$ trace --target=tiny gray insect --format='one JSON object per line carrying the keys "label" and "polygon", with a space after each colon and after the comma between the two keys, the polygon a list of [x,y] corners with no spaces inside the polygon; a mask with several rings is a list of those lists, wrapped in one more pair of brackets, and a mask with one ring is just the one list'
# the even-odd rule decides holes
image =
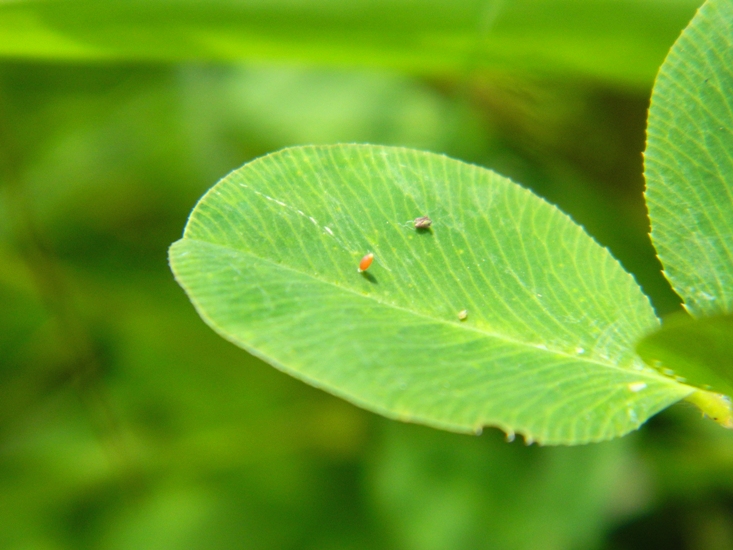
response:
{"label": "tiny gray insect", "polygon": [[425,229],[430,228],[432,224],[432,220],[427,216],[422,216],[414,219],[414,227],[417,229]]}

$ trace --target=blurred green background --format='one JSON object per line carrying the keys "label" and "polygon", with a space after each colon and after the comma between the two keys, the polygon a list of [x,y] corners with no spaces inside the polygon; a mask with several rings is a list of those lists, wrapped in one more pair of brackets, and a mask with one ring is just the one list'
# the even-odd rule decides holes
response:
{"label": "blurred green background", "polygon": [[0,3],[0,548],[7,549],[554,549],[733,549],[733,437],[685,405],[676,405],[624,439],[584,447],[546,448],[506,442],[497,429],[474,438],[388,421],[289,378],[216,336],[200,319],[167,269],[166,248],[179,237],[194,202],[222,176],[253,158],[288,145],[343,142],[391,144],[427,149],[495,169],[534,190],[572,215],[635,275],[662,315],[679,309],[679,301],[664,282],[648,239],[641,178],[645,120],[655,70],[700,3],[692,0],[530,0],[499,2],[419,0],[338,2],[331,0],[92,2],[54,1]]}

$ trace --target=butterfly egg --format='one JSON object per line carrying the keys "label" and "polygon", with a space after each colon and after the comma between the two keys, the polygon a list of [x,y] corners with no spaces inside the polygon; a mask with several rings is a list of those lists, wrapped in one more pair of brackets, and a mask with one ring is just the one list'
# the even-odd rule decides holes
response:
{"label": "butterfly egg", "polygon": [[466,320],[468,315],[468,311],[464,309],[458,313],[458,319],[462,321]]}
{"label": "butterfly egg", "polygon": [[361,260],[359,264],[358,271],[360,273],[365,271],[369,268],[373,261],[374,257],[373,253],[368,253],[368,254],[364,256]]}

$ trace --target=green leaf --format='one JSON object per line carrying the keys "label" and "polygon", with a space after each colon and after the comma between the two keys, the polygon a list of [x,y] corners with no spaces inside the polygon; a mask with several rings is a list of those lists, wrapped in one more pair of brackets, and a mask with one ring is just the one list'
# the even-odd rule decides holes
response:
{"label": "green leaf", "polygon": [[[292,375],[388,417],[469,433],[490,424],[539,442],[572,444],[611,438],[633,430],[654,413],[689,394],[691,389],[645,366],[633,352],[635,338],[658,325],[650,305],[633,280],[609,254],[557,209],[495,173],[441,156],[399,148],[345,145],[293,148],[255,160],[223,179],[203,197],[190,216],[183,238],[170,247],[171,268],[205,321],[224,337]],[[430,230],[416,231],[412,219],[428,214],[433,220]],[[358,262],[369,251],[376,256],[367,273],[357,273]],[[469,311],[465,321],[458,320],[461,310]]]}
{"label": "green leaf", "polygon": [[733,316],[725,315],[696,319],[680,315],[666,319],[662,328],[648,335],[637,344],[637,352],[648,364],[670,369],[677,375],[683,377],[688,384],[701,388],[708,389],[733,396]]}
{"label": "green leaf", "polygon": [[0,2],[0,57],[87,60],[284,60],[323,64],[377,66],[431,74],[462,73],[473,68],[507,68],[582,75],[626,84],[648,86],[672,41],[699,4],[699,0],[612,2],[605,0],[462,0],[335,0],[242,2],[229,0],[134,0],[101,2],[97,0],[38,0],[31,2]]}
{"label": "green leaf", "polygon": [[654,88],[650,110],[645,168],[647,183],[647,199],[652,226],[652,238],[673,287],[683,298],[688,311],[694,316],[733,313],[733,33],[733,2],[713,0],[705,4],[674,46],[661,70]]}

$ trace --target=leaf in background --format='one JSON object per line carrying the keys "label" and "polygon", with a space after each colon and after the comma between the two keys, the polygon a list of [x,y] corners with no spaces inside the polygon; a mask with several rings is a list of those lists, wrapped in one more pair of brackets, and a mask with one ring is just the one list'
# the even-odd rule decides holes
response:
{"label": "leaf in background", "polygon": [[612,2],[605,0],[466,0],[458,2],[451,0],[331,0],[309,1],[271,0],[265,2],[168,0],[101,2],[97,0],[40,0],[32,2],[7,2],[0,5],[0,57],[89,60],[283,60],[324,64],[377,66],[430,74],[462,73],[468,69],[498,67],[580,75],[634,86],[648,86],[669,45],[699,5],[699,0]]}
{"label": "leaf in background", "polygon": [[[611,438],[635,429],[654,413],[687,395],[691,389],[644,366],[633,352],[634,339],[658,323],[644,294],[611,256],[555,208],[510,181],[486,170],[437,155],[397,148],[349,145],[294,148],[261,158],[230,174],[205,195],[190,217],[183,238],[170,247],[171,268],[206,322],[223,336],[288,373],[385,416],[457,431],[476,431],[489,424],[543,443],[572,444]],[[425,214],[433,219],[432,229],[417,233],[411,220]],[[375,262],[366,274],[356,273],[361,256],[373,251]],[[468,319],[460,322],[458,312],[468,310]]]}
{"label": "leaf in background", "polygon": [[[733,396],[733,316],[727,315],[708,317],[696,319],[680,315],[666,319],[662,328],[645,337],[637,344],[637,352],[649,365],[657,365],[661,368],[671,368],[675,374],[684,378],[686,384]],[[733,422],[729,412],[726,419]]]}
{"label": "leaf in background", "polygon": [[544,550],[601,548],[610,525],[618,524],[620,517],[644,505],[642,491],[629,490],[628,484],[645,486],[644,472],[639,476],[632,451],[635,439],[626,438],[600,445],[544,448],[529,447],[516,443],[507,445],[497,433],[490,433],[478,438],[469,438],[407,424],[391,423],[380,434],[379,452],[368,464],[367,472],[375,481],[372,493],[373,506],[399,540],[396,548],[430,550],[453,550],[457,548],[517,550],[537,550],[538,544]]}
{"label": "leaf in background", "polygon": [[661,70],[654,88],[649,117],[647,150],[645,156],[646,194],[652,226],[652,238],[673,287],[683,298],[688,311],[694,316],[711,315],[733,312],[733,133],[733,2],[713,0],[704,5],[672,49]]}

